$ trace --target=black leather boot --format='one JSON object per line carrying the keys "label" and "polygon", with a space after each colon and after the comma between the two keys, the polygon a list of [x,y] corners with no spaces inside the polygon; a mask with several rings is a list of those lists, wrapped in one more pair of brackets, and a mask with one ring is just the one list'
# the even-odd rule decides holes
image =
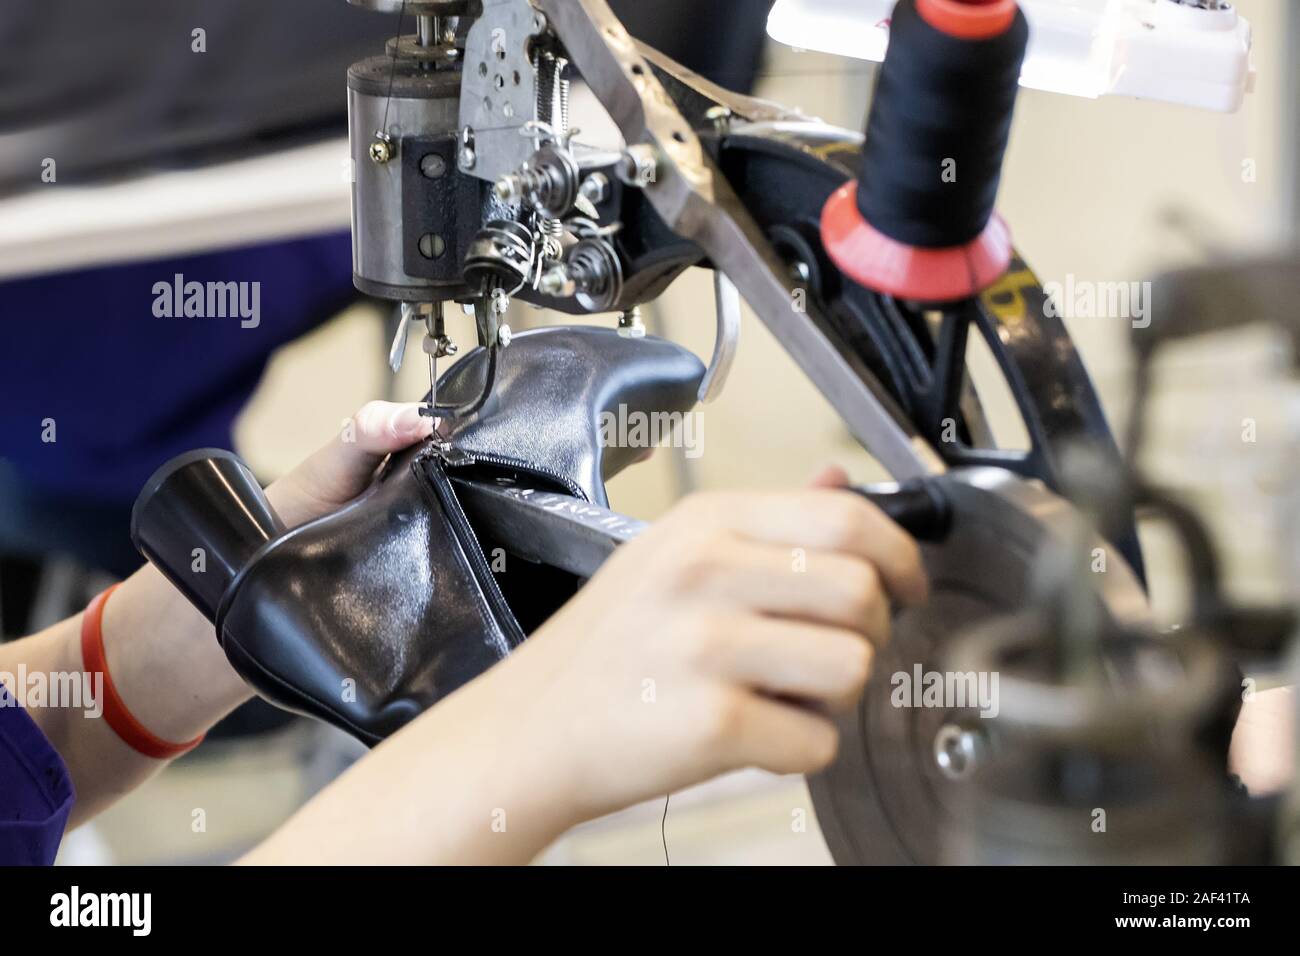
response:
{"label": "black leather boot", "polygon": [[[137,546],[216,626],[218,639],[235,669],[264,697],[279,706],[328,721],[372,745],[504,657],[575,591],[579,581],[550,569],[513,563],[506,591],[500,587],[476,531],[459,504],[450,476],[509,477],[601,505],[607,504],[604,482],[637,458],[642,449],[601,446],[601,414],[685,413],[694,405],[704,366],[693,354],[657,338],[627,339],[606,328],[546,328],[520,335],[500,354],[496,385],[482,409],[430,441],[391,458],[367,493],[335,513],[286,532],[243,463],[230,453],[203,449],[171,461],[149,480],[133,511],[132,536]],[[477,395],[487,361],[478,349],[453,366],[439,383],[438,398],[456,404]]]}

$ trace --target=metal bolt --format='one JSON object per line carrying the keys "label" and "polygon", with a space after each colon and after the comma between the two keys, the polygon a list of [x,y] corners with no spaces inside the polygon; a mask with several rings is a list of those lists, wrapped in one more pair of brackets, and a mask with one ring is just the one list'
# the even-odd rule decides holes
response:
{"label": "metal bolt", "polygon": [[475,141],[475,135],[473,129],[467,126],[461,130],[461,147],[458,153],[458,159],[460,167],[467,170],[473,169],[476,164]]}
{"label": "metal bolt", "polygon": [[620,178],[628,185],[637,188],[645,188],[656,181],[658,160],[653,147],[646,144],[637,144],[627,148],[624,154],[624,161],[618,167]]}
{"label": "metal bolt", "polygon": [[382,165],[388,162],[392,157],[393,153],[391,143],[386,139],[377,138],[369,145],[369,156],[374,163]]}
{"label": "metal bolt", "polygon": [[511,203],[515,202],[522,198],[523,190],[523,185],[519,176],[512,174],[508,174],[498,179],[494,186],[494,193],[502,202]]}
{"label": "metal bolt", "polygon": [[579,188],[579,194],[595,206],[604,202],[608,197],[610,184],[608,179],[603,173],[597,172],[584,179]]}
{"label": "metal bolt", "polygon": [[551,296],[565,298],[573,295],[576,291],[576,286],[563,266],[558,265],[542,275],[538,288],[544,293]]}
{"label": "metal bolt", "polygon": [[640,338],[646,336],[646,329],[643,323],[640,308],[636,307],[621,314],[618,321],[618,335],[625,338]]}
{"label": "metal bolt", "polygon": [[732,116],[733,115],[731,109],[722,105],[711,107],[705,114],[705,118],[711,122],[715,130],[719,134],[726,134],[729,129]]}
{"label": "metal bolt", "polygon": [[423,337],[421,345],[423,352],[432,358],[437,359],[457,354],[458,346],[447,335],[441,333],[437,334],[427,334]]}
{"label": "metal bolt", "polygon": [[987,751],[987,741],[983,733],[976,729],[968,729],[955,724],[944,724],[936,734],[933,747],[934,758],[941,772],[950,779],[959,780],[968,777],[984,759]]}
{"label": "metal bolt", "polygon": [[506,314],[509,308],[511,300],[509,295],[503,288],[497,287],[491,291],[491,307],[494,313],[499,316]]}
{"label": "metal bolt", "polygon": [[498,342],[501,347],[507,347],[511,343],[513,334],[510,326],[506,324],[500,324],[498,331]]}

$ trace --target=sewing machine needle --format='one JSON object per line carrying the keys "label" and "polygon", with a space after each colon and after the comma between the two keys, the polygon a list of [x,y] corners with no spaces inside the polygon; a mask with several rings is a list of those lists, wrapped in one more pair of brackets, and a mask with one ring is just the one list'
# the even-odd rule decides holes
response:
{"label": "sewing machine needle", "polygon": [[429,400],[429,416],[433,418],[437,403],[436,398],[437,384],[436,373],[436,361],[432,355],[429,358],[429,377],[430,381]]}
{"label": "sewing machine needle", "polygon": [[425,315],[426,332],[425,341],[425,349],[428,359],[430,385],[427,415],[436,421],[437,393],[437,358],[441,355],[445,331],[443,302],[436,302],[427,305]]}

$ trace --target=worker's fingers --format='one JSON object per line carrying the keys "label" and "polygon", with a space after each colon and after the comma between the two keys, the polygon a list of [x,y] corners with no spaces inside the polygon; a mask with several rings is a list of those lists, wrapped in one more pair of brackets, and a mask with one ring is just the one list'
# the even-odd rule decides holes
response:
{"label": "worker's fingers", "polygon": [[383,458],[429,436],[433,426],[432,419],[419,414],[420,404],[372,401],[344,422],[337,436],[269,489],[277,506],[291,513],[283,516],[288,523],[297,523],[341,506],[365,489]]}
{"label": "worker's fingers", "polygon": [[812,773],[832,763],[838,748],[838,733],[834,725],[825,717],[795,705],[774,700],[755,694],[744,694],[741,702],[728,705],[734,712],[723,725],[733,732],[731,749],[735,767],[754,766],[779,774]]}
{"label": "worker's fingers", "polygon": [[916,542],[881,511],[859,495],[849,491],[816,489],[792,492],[704,493],[689,497],[673,516],[674,521],[694,527],[721,527],[742,537],[806,551],[840,551],[868,560],[878,568],[892,596],[903,604],[921,603],[928,594],[928,584]]}
{"label": "worker's fingers", "polygon": [[400,404],[373,400],[361,408],[343,427],[337,437],[306,460],[298,469],[303,485],[315,495],[335,504],[343,504],[366,487],[379,463],[390,453],[407,447],[431,434],[433,423],[429,417],[419,415],[419,403]]}
{"label": "worker's fingers", "polygon": [[1229,770],[1238,776],[1253,794],[1266,794],[1280,791],[1293,777],[1294,768],[1295,706],[1295,690],[1289,687],[1277,687],[1245,694],[1240,713],[1232,733],[1229,755]]}
{"label": "worker's fingers", "polygon": [[871,645],[855,632],[841,629],[755,617],[738,616],[735,621],[717,627],[705,647],[700,667],[712,676],[774,695],[798,698],[821,705],[830,710],[840,710],[857,700],[869,676],[874,655]]}
{"label": "worker's fingers", "polygon": [[369,456],[375,463],[385,455],[402,449],[431,434],[433,422],[430,417],[420,414],[422,403],[395,403],[373,400],[361,408],[353,417],[355,432],[350,441],[345,429],[340,445],[351,447],[353,454]]}
{"label": "worker's fingers", "polygon": [[821,624],[856,632],[882,648],[889,642],[890,602],[880,573],[870,561],[842,552],[792,550],[726,535],[703,546],[681,563],[678,592],[685,596],[698,596],[726,607],[741,607],[765,614]]}
{"label": "worker's fingers", "polygon": [[831,465],[824,468],[810,481],[810,487],[816,489],[849,489],[850,480],[846,471],[840,466]]}
{"label": "worker's fingers", "polygon": [[824,468],[810,481],[809,486],[813,488],[821,488],[825,489],[846,487],[849,483],[847,472],[841,467],[832,465]]}

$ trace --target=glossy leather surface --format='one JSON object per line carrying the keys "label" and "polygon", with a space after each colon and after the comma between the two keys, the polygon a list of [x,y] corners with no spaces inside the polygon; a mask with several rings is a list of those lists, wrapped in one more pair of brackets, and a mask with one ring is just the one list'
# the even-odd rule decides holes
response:
{"label": "glossy leather surface", "polygon": [[[523,630],[507,606],[451,491],[441,459],[426,445],[394,457],[371,489],[346,508],[293,530],[266,545],[229,587],[217,616],[218,633],[230,661],[259,693],[276,704],[331,722],[370,744],[377,742],[503,657],[523,638]],[[683,412],[691,408],[703,369],[697,357],[660,339],[623,339],[609,329],[557,328],[522,334],[504,352],[494,396],[477,415],[446,430],[455,447],[542,467],[600,503],[606,500],[604,481],[634,459],[639,450],[600,448],[599,414],[625,404],[630,413]],[[511,601],[527,595],[530,621],[538,622],[537,606],[552,610],[570,594],[542,570],[518,561],[509,564]],[[461,400],[478,382],[484,354],[475,351],[447,373],[439,387],[439,401]]]}
{"label": "glossy leather surface", "polygon": [[[618,415],[621,404],[631,413],[683,413],[693,406],[704,368],[698,358],[675,344],[657,337],[625,338],[610,328],[564,327],[541,329],[518,334],[500,355],[496,386],[482,409],[471,417],[449,425],[443,432],[463,451],[507,455],[557,473],[576,483],[590,502],[608,505],[603,482],[637,459],[644,449],[601,445],[600,424],[602,414]],[[454,404],[467,402],[480,393],[487,353],[477,348],[454,366],[439,382],[438,402]]]}

